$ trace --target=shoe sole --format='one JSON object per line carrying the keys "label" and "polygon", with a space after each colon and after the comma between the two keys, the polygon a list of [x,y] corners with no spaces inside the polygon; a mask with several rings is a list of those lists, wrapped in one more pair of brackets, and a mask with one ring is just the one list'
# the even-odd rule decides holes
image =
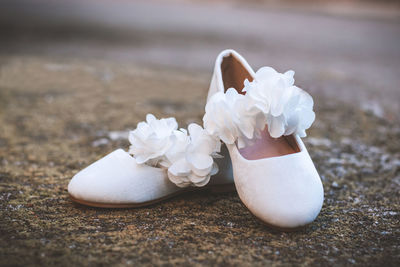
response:
{"label": "shoe sole", "polygon": [[203,188],[193,188],[185,189],[163,197],[153,200],[145,202],[137,203],[112,203],[100,202],[88,201],[76,198],[69,194],[70,199],[74,202],[83,205],[98,208],[117,208],[121,209],[126,208],[138,208],[147,206],[155,204],[163,201],[177,196],[185,193],[203,190],[204,191],[208,191],[213,194],[219,193],[223,193],[234,192],[236,191],[234,184],[222,184],[220,185],[213,185],[207,186]]}

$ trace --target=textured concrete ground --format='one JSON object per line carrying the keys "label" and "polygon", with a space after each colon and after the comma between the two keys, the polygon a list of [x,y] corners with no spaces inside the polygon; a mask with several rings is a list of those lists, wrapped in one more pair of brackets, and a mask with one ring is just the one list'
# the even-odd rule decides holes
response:
{"label": "textured concrete ground", "polygon": [[[315,44],[300,40],[297,44],[304,42],[302,47],[290,46],[278,48],[285,38],[268,28],[272,35],[269,47],[264,47],[266,41],[244,42],[244,33],[235,40],[233,32],[220,39],[197,39],[199,44],[180,50],[174,46],[193,39],[196,34],[182,32],[173,38],[148,30],[161,25],[151,25],[140,30],[148,34],[136,36],[135,41],[117,39],[114,43],[93,37],[71,37],[76,31],[75,27],[65,36],[49,33],[47,26],[31,33],[16,25],[0,47],[0,265],[62,265],[238,265],[353,265],[398,266],[400,262],[400,119],[397,112],[400,93],[397,86],[399,65],[398,51],[390,41],[397,40],[398,21],[389,21],[335,17],[329,19],[331,34],[343,26],[356,25],[342,38]],[[246,56],[250,54],[250,63],[259,66],[267,59],[268,48],[275,49],[271,59],[281,72],[292,66],[297,71],[298,85],[313,93],[317,118],[305,142],[323,181],[325,192],[324,206],[316,221],[298,232],[284,233],[269,228],[258,221],[241,203],[236,193],[213,195],[203,192],[186,194],[146,208],[111,210],[89,208],[73,204],[68,197],[66,189],[69,180],[75,173],[95,160],[119,147],[128,148],[126,133],[150,112],[160,117],[175,116],[182,127],[191,122],[201,122],[212,65],[217,51],[226,45],[225,39]],[[268,11],[274,19],[287,18],[310,25],[327,22],[323,15]],[[352,34],[362,38],[367,33],[383,39],[362,46]],[[202,52],[195,63],[185,64],[197,47]],[[371,102],[357,101],[357,94],[346,94],[346,88],[357,91]],[[146,48],[153,41],[163,41],[165,46]],[[313,45],[319,49],[314,58],[311,49]],[[145,54],[151,55],[145,67],[140,63],[146,63]],[[92,47],[93,51],[82,49],[78,47]],[[169,59],[167,55],[176,56],[176,61]],[[353,49],[359,49],[352,58]],[[158,64],[155,54],[161,56]],[[120,49],[130,46],[129,50]]]}
{"label": "textured concrete ground", "polygon": [[123,131],[131,129],[151,111],[158,116],[176,115],[182,127],[193,121],[200,122],[205,101],[208,75],[167,69],[161,70],[148,69],[129,64],[123,65],[106,62],[70,60],[56,61],[46,58],[9,57],[1,59],[0,162],[0,229],[1,265],[26,264],[135,264],[139,263],[160,264],[256,264],[353,264],[394,265],[400,262],[399,249],[400,130],[398,126],[346,104],[315,96],[317,119],[306,140],[312,157],[323,180],[325,191],[325,202],[321,213],[314,223],[299,232],[283,233],[272,230],[261,223],[243,206],[235,193],[212,195],[203,192],[187,194],[147,208],[120,210],[93,209],[75,205],[68,198],[66,187],[72,175],[96,159],[118,147],[128,148]]}

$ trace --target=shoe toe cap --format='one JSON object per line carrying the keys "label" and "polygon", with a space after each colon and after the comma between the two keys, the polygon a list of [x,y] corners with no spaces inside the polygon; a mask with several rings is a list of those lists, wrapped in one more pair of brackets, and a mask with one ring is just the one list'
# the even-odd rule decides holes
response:
{"label": "shoe toe cap", "polygon": [[131,203],[141,203],[154,200],[165,196],[176,191],[177,187],[172,184],[168,179],[164,170],[144,165],[140,165],[136,163],[135,159],[122,149],[118,149],[90,165],[76,174],[71,180],[68,186],[68,192],[74,198],[83,201],[90,202],[114,204]]}
{"label": "shoe toe cap", "polygon": [[303,177],[297,175],[297,179],[303,181],[303,184],[283,183],[276,187],[272,187],[268,191],[269,197],[259,197],[260,204],[258,208],[258,213],[262,219],[276,226],[286,228],[295,228],[303,226],[313,222],[318,215],[323,205],[323,189],[318,176],[318,180],[312,177],[311,174],[304,174]]}
{"label": "shoe toe cap", "polygon": [[246,160],[234,153],[234,171],[236,188],[241,199],[253,214],[264,222],[271,225],[282,228],[295,228],[303,226],[312,222],[318,215],[322,207],[324,196],[323,187],[319,176],[311,159],[306,151],[284,156],[264,159],[262,160]]}
{"label": "shoe toe cap", "polygon": [[284,228],[297,228],[308,224],[315,220],[321,210],[323,202],[323,188],[321,183],[317,177],[312,177],[312,174],[308,173],[309,174],[297,175],[296,179],[298,182],[282,177],[275,177],[280,183],[270,182],[275,179],[270,177],[269,182],[264,184],[265,192],[252,195],[248,193],[246,197],[252,199],[248,202],[248,208],[259,218],[263,221],[274,226]]}

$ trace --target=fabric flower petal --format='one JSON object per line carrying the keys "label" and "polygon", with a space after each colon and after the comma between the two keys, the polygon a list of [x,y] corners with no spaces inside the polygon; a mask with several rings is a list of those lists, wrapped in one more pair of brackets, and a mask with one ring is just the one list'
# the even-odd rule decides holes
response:
{"label": "fabric flower petal", "polygon": [[[297,134],[301,137],[305,136],[305,130],[309,128],[315,119],[315,114],[313,110],[313,101],[311,96],[307,93],[294,85],[294,71],[290,70],[282,74],[270,67],[262,67],[255,74],[253,81],[245,80],[243,89],[239,88],[229,88],[226,93],[220,92],[213,95],[209,100],[206,106],[206,112],[203,118],[204,126],[208,133],[219,138],[224,142],[228,144],[232,144],[236,142],[240,148],[244,147],[254,137],[258,138],[267,123],[269,134],[276,139],[283,135]],[[237,93],[239,91],[244,92],[245,95]]]}

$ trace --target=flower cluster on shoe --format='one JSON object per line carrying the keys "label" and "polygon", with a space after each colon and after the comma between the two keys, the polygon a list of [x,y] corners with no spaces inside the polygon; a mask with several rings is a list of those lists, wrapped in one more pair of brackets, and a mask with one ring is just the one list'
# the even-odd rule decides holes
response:
{"label": "flower cluster on shoe", "polygon": [[218,92],[212,96],[206,105],[205,110],[206,112],[203,118],[204,127],[210,134],[219,138],[224,142],[228,144],[232,144],[237,141],[239,149],[244,147],[248,141],[254,137],[258,137],[260,133],[267,125],[270,135],[275,138],[285,135],[298,134],[301,138],[306,136],[305,130],[309,128],[315,119],[315,114],[313,110],[313,98],[306,92],[294,85],[294,71],[288,71],[282,74],[270,67],[262,67],[255,73],[254,80],[250,82],[246,79],[242,90],[243,94],[239,94],[237,90],[233,88],[229,88],[226,92]]}
{"label": "flower cluster on shoe", "polygon": [[131,145],[129,151],[139,164],[145,164],[168,169],[168,179],[179,187],[196,186],[203,186],[209,182],[211,175],[218,173],[218,167],[212,158],[219,157],[221,143],[217,138],[208,134],[200,125],[193,123],[188,126],[188,131],[182,128],[178,130],[178,124],[174,118],[156,119],[154,115],[148,114],[145,122],[138,123],[137,128],[130,132],[129,139]]}

